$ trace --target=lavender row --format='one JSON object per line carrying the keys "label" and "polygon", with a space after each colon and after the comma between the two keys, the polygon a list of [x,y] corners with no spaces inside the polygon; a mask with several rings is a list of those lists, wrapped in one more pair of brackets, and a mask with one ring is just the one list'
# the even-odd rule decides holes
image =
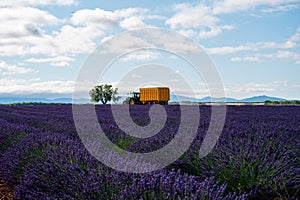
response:
{"label": "lavender row", "polygon": [[[9,185],[16,188],[16,199],[231,199],[284,198],[296,199],[300,195],[298,191],[300,187],[300,138],[300,108],[288,106],[255,106],[229,107],[223,132],[215,148],[207,157],[200,159],[198,155],[198,151],[205,136],[210,120],[210,106],[200,106],[200,118],[197,136],[190,148],[179,160],[164,169],[154,172],[140,175],[136,174],[129,174],[112,170],[101,163],[91,156],[84,147],[77,135],[72,116],[72,109],[70,105],[45,105],[43,106],[22,106],[0,107],[0,172]],[[149,152],[160,148],[172,140],[178,129],[180,121],[180,106],[165,106],[168,117],[164,128],[155,136],[145,139],[139,139],[129,136],[117,127],[112,115],[110,106],[97,106],[96,110],[99,123],[112,142],[129,151],[136,152]],[[148,113],[150,107],[140,106],[133,106],[131,110],[131,116],[138,125],[147,125],[150,121]]]}

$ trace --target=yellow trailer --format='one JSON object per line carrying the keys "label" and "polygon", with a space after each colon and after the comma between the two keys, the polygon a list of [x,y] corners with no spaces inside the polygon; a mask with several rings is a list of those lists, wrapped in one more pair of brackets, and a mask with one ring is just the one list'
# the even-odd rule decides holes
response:
{"label": "yellow trailer", "polygon": [[127,100],[126,99],[123,103],[128,104],[126,103],[133,104],[152,104],[154,103],[156,104],[160,104],[164,105],[169,103],[168,102],[170,99],[170,89],[167,87],[156,87],[154,88],[140,88],[140,92],[132,92],[133,96]]}
{"label": "yellow trailer", "polygon": [[169,88],[165,87],[158,87],[154,88],[140,88],[140,100],[143,104],[148,103],[154,103],[163,104],[167,104],[170,99],[170,92]]}

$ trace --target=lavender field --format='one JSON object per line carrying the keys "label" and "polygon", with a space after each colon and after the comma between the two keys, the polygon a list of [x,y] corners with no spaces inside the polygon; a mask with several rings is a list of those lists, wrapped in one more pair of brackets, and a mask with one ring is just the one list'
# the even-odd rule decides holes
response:
{"label": "lavender field", "polygon": [[[228,106],[225,125],[221,136],[212,152],[200,160],[198,152],[209,125],[211,106],[200,106],[200,120],[197,136],[188,151],[175,162],[163,169],[154,172],[142,174],[127,173],[116,171],[106,166],[91,156],[79,139],[74,124],[71,105],[38,105],[34,106],[0,106],[0,176],[6,181],[6,185],[14,190],[14,199],[152,199],[269,199],[300,199],[300,107],[294,106]],[[180,122],[180,107],[176,105],[165,106],[168,118],[164,127],[156,136],[145,139],[139,139],[129,136],[119,129],[114,121],[110,105],[98,105],[96,109],[99,123],[110,140],[122,148],[132,152],[149,152],[160,148],[172,140]],[[141,126],[148,124],[150,119],[148,113],[150,106],[132,106],[130,109],[133,120]]]}

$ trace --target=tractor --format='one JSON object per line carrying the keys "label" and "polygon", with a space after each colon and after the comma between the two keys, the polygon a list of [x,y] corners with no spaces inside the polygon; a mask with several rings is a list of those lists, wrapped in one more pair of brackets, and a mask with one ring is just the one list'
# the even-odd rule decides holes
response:
{"label": "tractor", "polygon": [[133,92],[131,93],[131,97],[129,97],[122,103],[125,104],[137,105],[152,104],[159,104],[166,105],[170,99],[170,92],[169,88],[165,87],[157,87],[155,88],[140,88],[140,92]]}

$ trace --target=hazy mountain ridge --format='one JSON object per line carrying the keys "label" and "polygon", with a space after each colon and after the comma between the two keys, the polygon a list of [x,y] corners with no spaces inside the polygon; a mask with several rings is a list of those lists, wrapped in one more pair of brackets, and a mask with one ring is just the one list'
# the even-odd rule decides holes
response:
{"label": "hazy mountain ridge", "polygon": [[286,101],[286,99],[275,97],[268,96],[264,95],[259,96],[255,96],[242,99],[238,99],[227,97],[229,98],[216,98],[206,97],[199,99],[195,98],[191,98],[183,96],[176,96],[171,95],[171,97],[170,101],[173,102],[183,101],[194,102],[204,103],[207,102],[225,102],[240,103],[255,102],[255,103],[267,101],[267,100],[272,101]]}

